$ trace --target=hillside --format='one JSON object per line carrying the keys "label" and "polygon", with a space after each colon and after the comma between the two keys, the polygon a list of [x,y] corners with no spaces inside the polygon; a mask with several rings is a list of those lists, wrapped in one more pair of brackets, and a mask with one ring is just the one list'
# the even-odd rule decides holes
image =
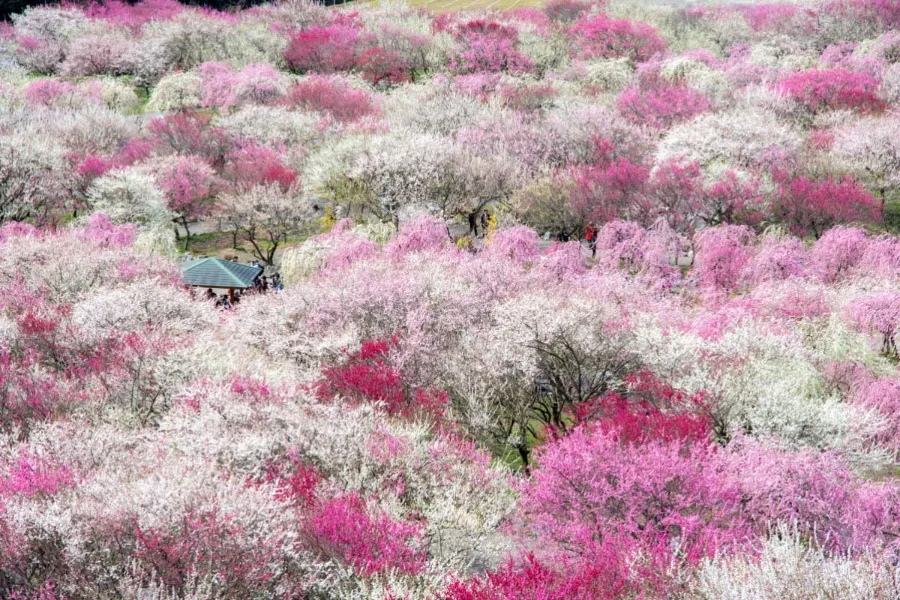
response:
{"label": "hillside", "polygon": [[360,3],[333,8],[295,0],[224,12],[159,0],[109,2],[28,8],[0,27],[0,597],[12,600],[895,600],[900,597],[900,67],[900,9],[894,0],[825,0],[803,4],[693,6],[565,0],[530,6],[467,0],[427,5]]}

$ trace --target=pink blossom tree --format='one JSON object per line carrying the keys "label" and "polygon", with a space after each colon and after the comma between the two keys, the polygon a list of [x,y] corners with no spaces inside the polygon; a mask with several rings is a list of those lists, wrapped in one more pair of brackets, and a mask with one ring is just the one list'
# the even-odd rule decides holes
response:
{"label": "pink blossom tree", "polygon": [[305,110],[320,111],[325,112],[339,121],[350,122],[378,113],[377,103],[374,97],[364,90],[354,88],[340,79],[313,75],[300,81],[289,90],[288,96],[290,103]]}
{"label": "pink blossom tree", "polygon": [[775,281],[781,281],[793,278],[803,278],[809,274],[811,266],[811,261],[808,250],[801,240],[794,237],[780,239],[770,236],[762,237],[756,249],[746,267],[744,275],[751,283],[757,285],[764,282]]}
{"label": "pink blossom tree", "polygon": [[865,232],[861,229],[843,226],[836,226],[825,232],[816,242],[813,246],[810,253],[814,269],[822,280],[831,283],[847,277],[859,265],[869,245],[869,240]]}
{"label": "pink blossom tree", "polygon": [[865,331],[881,336],[881,352],[896,359],[898,355],[897,334],[900,323],[900,295],[888,292],[865,295],[854,300],[848,309],[848,317],[856,326]]}
{"label": "pink blossom tree", "polygon": [[215,174],[212,169],[202,157],[192,156],[178,156],[162,162],[156,168],[156,177],[160,187],[166,197],[168,209],[176,215],[177,222],[185,229],[185,252],[189,247],[191,235],[190,230],[191,223],[210,214],[212,209],[212,197],[215,192]]}
{"label": "pink blossom tree", "polygon": [[208,61],[200,66],[199,71],[201,78],[201,105],[225,110],[237,105],[249,102],[260,104],[272,104],[284,97],[286,93],[286,84],[279,72],[267,64],[251,64],[236,72],[226,64]]}
{"label": "pink blossom tree", "polygon": [[543,10],[547,16],[551,20],[563,23],[570,23],[575,21],[585,13],[589,11],[591,6],[590,3],[577,0],[553,0],[545,5]]}
{"label": "pink blossom tree", "polygon": [[531,480],[523,483],[520,518],[521,536],[536,536],[544,553],[572,551],[575,555],[608,537],[635,539],[637,545],[653,555],[690,563],[748,540],[752,534],[739,515],[741,490],[721,476],[715,451],[699,444],[649,442],[637,445],[620,442],[617,435],[596,428],[582,427],[543,449],[538,457],[538,466]]}
{"label": "pink blossom tree", "polygon": [[695,244],[697,249],[692,273],[701,287],[713,292],[734,292],[740,283],[743,270],[750,259],[750,251],[748,247],[754,237],[751,231],[745,226],[729,225],[703,229],[698,233]]}

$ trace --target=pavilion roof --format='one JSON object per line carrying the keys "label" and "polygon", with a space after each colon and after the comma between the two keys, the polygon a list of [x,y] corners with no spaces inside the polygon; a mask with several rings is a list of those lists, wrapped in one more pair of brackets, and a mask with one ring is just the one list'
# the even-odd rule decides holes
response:
{"label": "pavilion roof", "polygon": [[185,262],[182,267],[182,279],[185,284],[198,287],[238,289],[244,289],[252,287],[254,281],[263,271],[263,267],[243,264],[216,258],[204,258]]}

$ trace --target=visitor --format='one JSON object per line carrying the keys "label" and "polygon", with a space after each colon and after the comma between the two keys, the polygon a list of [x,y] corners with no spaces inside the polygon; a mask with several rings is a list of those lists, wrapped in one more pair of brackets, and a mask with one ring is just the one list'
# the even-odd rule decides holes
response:
{"label": "visitor", "polygon": [[206,291],[205,295],[206,299],[210,300],[214,300],[216,299],[216,295],[212,288],[210,288]]}
{"label": "visitor", "polygon": [[482,236],[484,237],[487,235],[490,216],[486,209],[482,212],[481,216]]}
{"label": "visitor", "polygon": [[476,237],[478,236],[477,221],[476,212],[472,212],[468,214],[469,229],[469,233]]}
{"label": "visitor", "polygon": [[592,224],[588,224],[585,230],[585,238],[588,243],[589,247],[591,250],[592,259],[596,257],[597,239],[597,230]]}

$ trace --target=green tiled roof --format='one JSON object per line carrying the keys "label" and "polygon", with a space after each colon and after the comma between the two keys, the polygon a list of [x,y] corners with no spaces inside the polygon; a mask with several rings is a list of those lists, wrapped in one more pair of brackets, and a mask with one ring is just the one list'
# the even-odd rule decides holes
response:
{"label": "green tiled roof", "polygon": [[222,288],[238,288],[242,289],[251,287],[254,281],[263,271],[263,267],[242,264],[215,258],[205,258],[184,263],[182,270],[182,279],[185,284],[199,287]]}

